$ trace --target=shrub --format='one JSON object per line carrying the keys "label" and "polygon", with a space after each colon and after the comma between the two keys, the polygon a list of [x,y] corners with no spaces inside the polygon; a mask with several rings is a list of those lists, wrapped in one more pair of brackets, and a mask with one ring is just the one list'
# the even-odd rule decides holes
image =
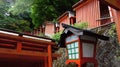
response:
{"label": "shrub", "polygon": [[52,40],[53,38],[57,44],[58,43],[60,39],[60,36],[62,32],[59,32],[55,34],[52,36]]}
{"label": "shrub", "polygon": [[82,29],[87,29],[88,27],[88,23],[86,22],[79,22],[81,23],[76,23],[75,22],[74,27]]}

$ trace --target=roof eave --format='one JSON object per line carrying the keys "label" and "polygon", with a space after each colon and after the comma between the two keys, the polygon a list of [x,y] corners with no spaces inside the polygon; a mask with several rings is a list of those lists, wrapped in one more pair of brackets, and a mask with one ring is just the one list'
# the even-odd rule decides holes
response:
{"label": "roof eave", "polygon": [[88,0],[80,0],[80,1],[73,5],[72,8],[74,8],[83,3],[87,1]]}
{"label": "roof eave", "polygon": [[68,15],[70,11],[67,11],[62,14],[62,15],[57,18],[57,20],[59,20],[66,15]]}
{"label": "roof eave", "polygon": [[103,35],[97,34],[88,30],[79,29],[69,25],[63,24],[62,24],[65,29],[70,28],[74,28],[74,29],[82,31],[84,35],[89,35],[95,37],[99,39],[105,40],[109,40],[109,37]]}

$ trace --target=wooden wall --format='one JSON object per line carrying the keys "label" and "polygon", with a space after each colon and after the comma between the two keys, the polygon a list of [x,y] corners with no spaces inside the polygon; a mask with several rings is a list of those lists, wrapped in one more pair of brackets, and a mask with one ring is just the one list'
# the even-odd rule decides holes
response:
{"label": "wooden wall", "polygon": [[76,7],[76,8],[73,9],[76,11],[76,22],[88,22],[89,28],[93,28],[99,26],[100,25],[100,21],[96,21],[100,18],[100,14],[99,1],[97,0],[88,0],[88,2],[87,2],[81,6],[81,5]]}
{"label": "wooden wall", "polygon": [[46,23],[45,31],[45,35],[49,36],[53,35],[55,31],[54,27],[54,23]]}
{"label": "wooden wall", "polygon": [[60,24],[60,31],[61,31],[65,28],[62,27],[62,23],[70,25],[70,20],[68,16],[69,15],[66,15],[64,16],[60,19],[58,20]]}

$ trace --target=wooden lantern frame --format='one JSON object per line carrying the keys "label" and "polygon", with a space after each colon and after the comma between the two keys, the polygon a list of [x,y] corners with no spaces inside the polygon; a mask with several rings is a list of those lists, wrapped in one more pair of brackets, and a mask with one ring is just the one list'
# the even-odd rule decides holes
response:
{"label": "wooden lantern frame", "polygon": [[[66,42],[65,45],[67,46],[69,44],[73,43],[78,42],[78,49],[79,53],[78,51],[79,57],[78,59],[68,59],[66,62],[66,64],[68,64],[72,62],[76,63],[79,67],[80,66],[85,63],[89,62],[90,63],[94,63],[95,66],[99,65],[98,64],[96,58],[95,60],[96,54],[96,48],[97,40],[96,38],[96,42],[94,41],[87,40],[81,39],[81,35],[80,37],[79,35],[77,39],[73,40],[70,42]],[[82,49],[83,45],[82,43],[89,43],[94,44],[94,48],[93,57],[83,57],[83,47]],[[67,50],[67,57],[68,55],[68,48]],[[73,36],[73,34],[69,36],[67,37]]]}
{"label": "wooden lantern frame", "polygon": [[[76,63],[78,67],[86,66],[88,62],[89,63],[93,63],[94,65],[94,67],[97,67],[98,65],[96,58],[95,60],[96,54],[96,50],[97,40],[100,39],[105,40],[109,40],[109,37],[108,37],[101,35],[95,33],[88,30],[84,30],[76,28],[72,26],[64,24],[62,24],[65,29],[64,30],[62,34],[61,33],[60,44],[59,43],[60,47],[66,47],[67,45],[68,44],[76,42],[78,42],[79,55],[79,59],[68,59],[66,62],[66,64],[68,64],[72,62]],[[93,57],[83,57],[83,47],[82,49],[83,45],[82,44],[84,43],[90,43],[94,45],[94,49],[92,50],[94,50],[93,55]],[[66,42],[66,38],[70,37],[71,36],[73,35],[77,35],[78,37],[78,39],[68,42]],[[85,36],[89,36],[87,37],[90,39],[85,39],[84,35]],[[91,40],[89,37],[95,38],[93,39],[95,40]],[[75,47],[74,48],[70,48],[70,49],[74,49]],[[71,52],[71,56],[72,58],[72,54]],[[68,51],[67,54],[68,56]],[[75,54],[74,56],[76,56]]]}

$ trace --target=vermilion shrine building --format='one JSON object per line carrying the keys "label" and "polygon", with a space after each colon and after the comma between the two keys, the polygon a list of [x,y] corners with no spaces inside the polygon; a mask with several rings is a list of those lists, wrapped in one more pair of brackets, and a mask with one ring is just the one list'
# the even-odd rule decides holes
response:
{"label": "vermilion shrine building", "polygon": [[36,36],[20,33],[8,30],[2,29],[0,29],[0,60],[1,58],[0,62],[0,66],[3,67],[52,67],[52,60],[56,59],[59,55],[54,53],[55,50],[57,50],[56,45],[53,41],[53,40],[48,38]]}
{"label": "vermilion shrine building", "polygon": [[[119,9],[120,9],[119,5],[120,7],[119,2],[120,4],[119,0],[113,0],[115,1],[107,0],[80,0],[80,1],[73,5],[72,8],[73,6],[73,11],[74,11],[76,12],[67,11],[61,15],[61,16],[57,18],[58,22],[58,25],[57,25],[53,23],[49,23],[49,22],[45,24],[45,29],[44,26],[42,28],[38,28],[38,29],[34,31],[34,34],[36,34],[36,32],[40,30],[40,32],[44,33],[45,34],[49,34],[47,33],[53,34],[62,30],[63,30],[62,25],[60,24],[64,23],[69,25],[73,25],[74,23],[87,22],[88,24],[88,28],[91,28],[89,29],[94,28],[99,27],[99,26],[111,23],[114,23],[115,22],[117,26],[117,29],[118,33],[119,35],[120,34],[119,30],[120,22],[119,17],[120,19],[120,13]],[[120,36],[118,35],[118,36],[120,40]],[[50,30],[52,31],[49,31]]]}
{"label": "vermilion shrine building", "polygon": [[[25,34],[20,33],[7,30],[1,29],[0,30],[0,66],[9,67],[10,65],[13,67],[52,67],[52,60],[59,56],[58,54],[54,54],[54,50],[56,50],[55,44],[51,39]],[[72,25],[75,23],[86,22],[88,22],[89,28],[95,28],[105,24],[114,23],[116,23],[116,25],[118,36],[119,42],[120,40],[120,4],[120,0],[80,0],[80,1],[76,3],[76,4],[72,6],[75,13],[68,11],[64,13],[57,19],[59,22],[58,24],[48,23],[47,23],[44,25],[33,31],[34,32],[32,33],[37,35],[41,33],[48,34],[46,33],[53,34],[62,30],[63,30],[62,26],[60,25],[63,23],[67,24]]]}
{"label": "vermilion shrine building", "polygon": [[110,1],[112,0],[81,0],[72,6],[74,11],[76,12],[75,15],[70,16],[70,13],[72,12],[66,12],[61,15],[58,19],[60,26],[60,30],[64,30],[63,29],[61,26],[62,23],[68,24],[70,25],[75,23],[86,22],[88,23],[88,28],[95,28],[100,26],[109,24],[110,23],[116,23],[117,30],[119,42],[120,40],[120,18],[119,20],[120,16],[120,1],[118,0]]}

